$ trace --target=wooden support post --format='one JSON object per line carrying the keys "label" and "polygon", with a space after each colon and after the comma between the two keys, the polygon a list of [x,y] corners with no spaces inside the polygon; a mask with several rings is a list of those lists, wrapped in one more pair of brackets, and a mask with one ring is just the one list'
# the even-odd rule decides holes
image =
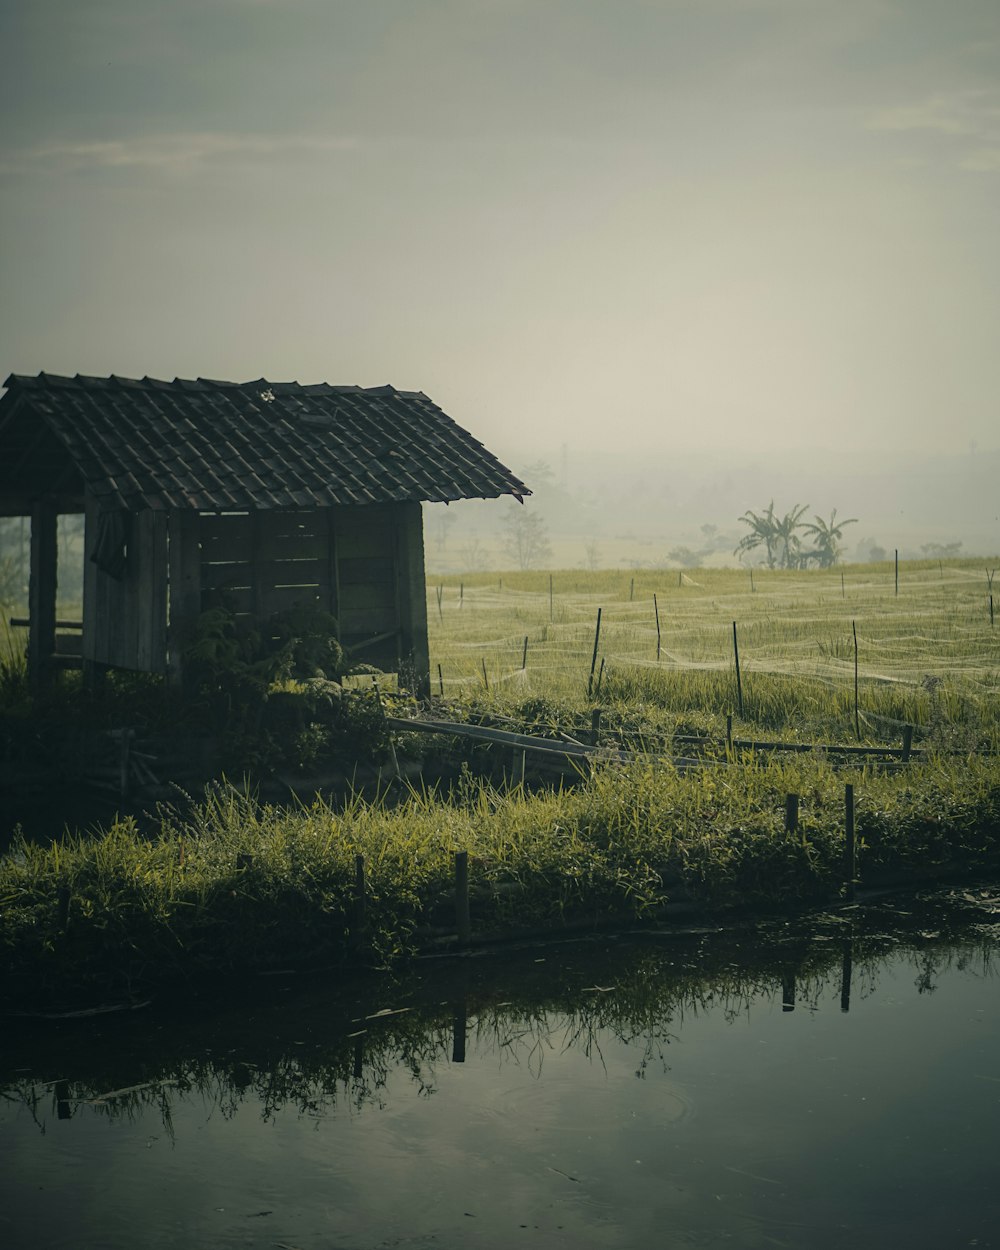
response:
{"label": "wooden support post", "polygon": [[895,549],[895,595],[898,596],[899,584],[899,560],[898,549]]}
{"label": "wooden support post", "polygon": [[902,755],[902,762],[907,763],[910,759],[912,746],[913,732],[913,725],[906,724],[903,730]]}
{"label": "wooden support post", "polygon": [[353,908],[354,914],[351,935],[351,944],[357,951],[363,947],[365,939],[366,917],[366,893],[365,860],[363,854],[355,854],[355,879],[353,901]]}
{"label": "wooden support post", "polygon": [[749,569],[750,583],[751,593],[755,593],[755,589],[753,573],[753,569],[751,568]]}
{"label": "wooden support post", "polygon": [[732,714],[727,714],[726,723],[726,744],[727,756],[731,756],[733,749],[733,738],[732,729],[733,719]]}
{"label": "wooden support post", "polygon": [[634,600],[634,590],[635,580],[632,576],[630,583],[630,587],[629,598],[630,602]]}
{"label": "wooden support post", "polygon": [[855,805],[853,784],[847,783],[845,787],[845,841],[843,873],[845,882],[845,897],[848,902],[854,902],[855,893],[856,854],[855,847]]}
{"label": "wooden support post", "polygon": [[439,681],[439,692],[441,697],[444,698],[444,687],[442,669],[440,662],[437,666]]}
{"label": "wooden support post", "polygon": [[522,663],[522,671],[526,670],[526,663],[529,637],[526,635],[523,640]]}
{"label": "wooden support post", "polygon": [[490,690],[485,660],[485,657],[481,657],[482,674],[485,688],[488,692]]}
{"label": "wooden support post", "polygon": [[737,635],[737,624],[734,620],[732,624],[735,665],[737,688],[737,710],[742,720],[744,716],[744,711],[740,664]]}
{"label": "wooden support post", "polygon": [[994,606],[993,595],[989,594],[989,612],[991,629],[994,627]]}
{"label": "wooden support post", "polygon": [[588,683],[588,698],[592,695],[594,676],[596,666],[601,624],[602,609],[598,608],[591,668]]}
{"label": "wooden support post", "polygon": [[464,603],[464,582],[460,584],[460,594],[459,607],[461,608]]}
{"label": "wooden support post", "polygon": [[787,832],[794,833],[798,829],[799,807],[800,797],[798,794],[790,793],[786,795],[785,808],[785,828]]}
{"label": "wooden support post", "polygon": [[454,862],[455,874],[455,907],[456,931],[459,944],[466,945],[471,941],[471,925],[469,891],[468,851],[455,852]]}
{"label": "wooden support post", "polygon": [[33,507],[31,518],[29,588],[29,622],[28,664],[30,685],[35,694],[47,689],[52,683],[55,670],[54,660],[56,624],[57,570],[57,513],[54,505],[49,500],[39,500]]}

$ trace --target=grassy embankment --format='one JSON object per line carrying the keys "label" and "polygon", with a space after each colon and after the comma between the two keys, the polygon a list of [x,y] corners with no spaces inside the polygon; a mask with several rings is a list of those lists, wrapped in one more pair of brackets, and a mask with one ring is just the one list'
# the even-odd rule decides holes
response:
{"label": "grassy embankment", "polygon": [[[573,574],[578,588],[554,595],[550,614],[547,574],[471,579],[438,610],[432,586],[432,660],[468,698],[468,714],[508,716],[520,722],[586,713],[593,614],[602,605],[605,672],[598,702],[638,740],[692,725],[719,731],[735,703],[732,663],[723,650],[735,620],[744,622],[744,730],[847,742],[854,736],[852,619],[865,661],[861,685],[865,737],[885,741],[906,721],[923,730],[926,755],[903,774],[837,773],[821,758],[766,764],[750,759],[683,777],[651,758],[597,774],[572,791],[530,794],[469,781],[448,799],[421,793],[396,806],[355,804],[340,812],[321,802],[294,810],[262,807],[223,789],[184,820],[165,812],[158,837],[144,838],[125,820],[98,837],[68,838],[46,849],[18,842],[0,863],[0,972],[16,998],[132,992],[165,977],[228,973],[355,959],[389,963],[451,921],[452,852],[470,852],[474,932],[654,915],[669,902],[689,897],[709,907],[802,903],[836,897],[842,879],[843,783],[855,784],[863,880],[880,870],[995,865],[1000,835],[1000,762],[955,749],[996,746],[998,645],[983,607],[985,578],[973,568],[910,567],[896,597],[891,574],[847,569],[843,594],[837,574],[761,574],[751,596],[746,575],[705,573],[661,598],[661,660],[657,667],[650,587],[626,574]],[[367,861],[367,908],[364,932],[359,934],[355,908],[355,855]],[[791,792],[801,795],[800,822],[794,833],[784,828],[784,798]],[[487,696],[481,673],[482,657],[496,677]],[[529,636],[528,668],[520,668],[525,633]]]}

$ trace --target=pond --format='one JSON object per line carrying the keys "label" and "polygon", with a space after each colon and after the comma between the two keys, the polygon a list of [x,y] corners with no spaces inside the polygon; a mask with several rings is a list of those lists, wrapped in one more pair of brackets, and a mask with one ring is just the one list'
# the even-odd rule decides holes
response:
{"label": "pond", "polygon": [[377,975],[346,984],[338,972],[269,978],[120,1015],[56,1021],[6,1021],[0,1081],[0,1242],[6,1247],[283,1247],[287,1250],[393,1247],[939,1247],[1000,1245],[997,1141],[1000,1116],[1000,984],[996,975],[1000,888],[980,885],[791,921],[768,921],[739,931],[631,934],[417,963],[402,978]]}

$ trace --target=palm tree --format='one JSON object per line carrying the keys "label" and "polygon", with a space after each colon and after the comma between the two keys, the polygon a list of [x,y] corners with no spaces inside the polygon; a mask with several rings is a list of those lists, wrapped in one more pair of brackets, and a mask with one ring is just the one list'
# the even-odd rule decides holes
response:
{"label": "palm tree", "polygon": [[815,547],[813,551],[806,553],[806,558],[815,559],[820,567],[827,568],[836,564],[841,553],[842,530],[846,525],[857,522],[856,517],[836,522],[837,509],[833,509],[828,523],[820,515],[815,515],[815,523],[806,523],[801,527],[813,536]]}
{"label": "palm tree", "polygon": [[804,527],[801,517],[808,510],[808,505],[795,505],[776,525],[776,539],[781,545],[781,553],[780,568],[791,568],[800,566],[800,556],[801,542],[794,531]]}
{"label": "palm tree", "polygon": [[750,532],[743,537],[734,551],[734,555],[742,555],[763,546],[766,550],[766,561],[768,568],[775,568],[774,547],[776,537],[776,522],[773,499],[760,515],[749,509],[739,520],[750,527]]}

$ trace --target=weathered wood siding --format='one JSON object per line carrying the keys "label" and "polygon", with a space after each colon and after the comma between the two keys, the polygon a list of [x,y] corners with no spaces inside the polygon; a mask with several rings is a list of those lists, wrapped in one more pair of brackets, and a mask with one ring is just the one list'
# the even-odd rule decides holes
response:
{"label": "weathered wood siding", "polygon": [[180,677],[183,650],[200,611],[220,602],[241,615],[262,620],[294,605],[314,605],[338,618],[341,640],[354,662],[366,662],[390,672],[409,667],[426,689],[429,672],[421,506],[417,503],[304,511],[241,513],[143,513],[134,515],[125,578],[120,582],[97,569],[89,557],[97,537],[96,511],[89,505],[84,597],[84,658],[99,664],[161,672],[167,667],[167,599],[169,583],[169,669]]}
{"label": "weathered wood siding", "polygon": [[124,575],[120,580],[105,574],[91,559],[97,539],[97,508],[91,499],[87,501],[86,516],[82,657],[86,661],[118,668],[158,673],[165,671],[167,655],[167,518],[166,513],[148,511],[132,514]]}

